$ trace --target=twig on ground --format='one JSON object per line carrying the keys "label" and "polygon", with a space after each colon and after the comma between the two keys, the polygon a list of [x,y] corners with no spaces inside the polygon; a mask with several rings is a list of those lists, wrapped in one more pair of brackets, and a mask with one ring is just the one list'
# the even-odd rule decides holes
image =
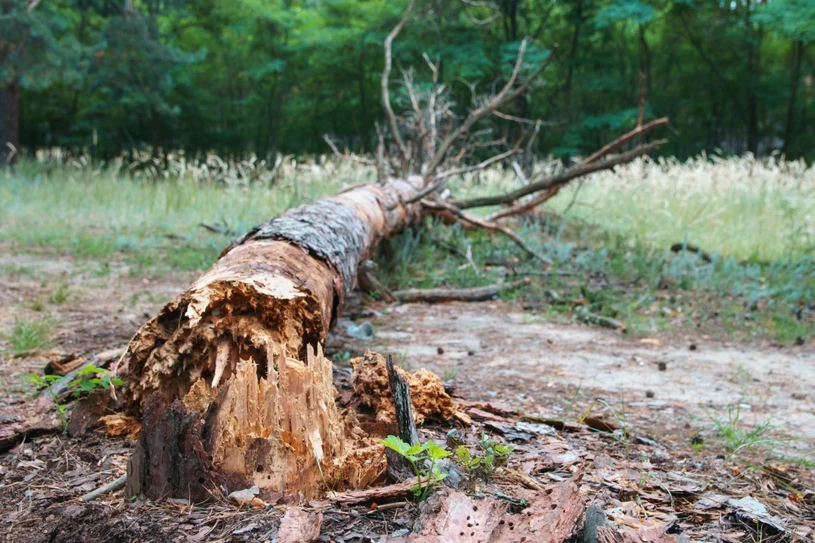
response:
{"label": "twig on ground", "polygon": [[90,492],[83,495],[79,499],[84,502],[90,502],[108,493],[117,491],[125,487],[127,479],[127,475],[125,474],[118,478]]}
{"label": "twig on ground", "polygon": [[451,289],[440,288],[432,289],[410,289],[398,291],[393,291],[393,295],[401,302],[407,303],[414,302],[434,303],[450,301],[461,301],[472,302],[489,300],[503,291],[518,288],[529,284],[530,280],[526,278],[521,280],[473,288]]}

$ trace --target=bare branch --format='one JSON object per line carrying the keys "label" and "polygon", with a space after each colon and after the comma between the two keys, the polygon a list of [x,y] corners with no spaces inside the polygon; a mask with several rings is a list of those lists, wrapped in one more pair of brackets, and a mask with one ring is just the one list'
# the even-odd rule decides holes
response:
{"label": "bare branch", "polygon": [[512,164],[513,169],[516,174],[521,182],[522,185],[525,186],[529,184],[529,181],[517,161],[513,161]]}
{"label": "bare branch", "polygon": [[533,81],[546,69],[553,59],[557,45],[553,46],[553,50],[547,59],[525,82],[513,89],[523,64],[523,59],[529,39],[524,39],[521,43],[515,65],[508,81],[501,90],[481,106],[471,112],[463,122],[448,136],[444,139],[428,166],[424,176],[427,180],[431,179],[435,170],[440,166],[451,146],[463,134],[469,131],[472,126],[484,117],[520,95],[527,90]]}
{"label": "bare branch", "polygon": [[510,157],[519,152],[520,150],[520,145],[518,144],[513,148],[497,155],[495,155],[477,164],[470,166],[442,172],[435,176],[435,180],[442,180],[452,176],[461,175],[484,169],[495,163]]}
{"label": "bare branch", "polygon": [[403,169],[409,160],[408,151],[400,134],[398,124],[390,102],[389,87],[389,79],[392,66],[392,43],[405,25],[415,4],[415,0],[411,0],[402,17],[398,24],[393,28],[384,41],[385,61],[381,79],[381,90],[383,106],[389,123],[393,138],[396,143],[403,162]]}
{"label": "bare branch", "polygon": [[587,164],[582,164],[557,175],[543,179],[504,194],[481,197],[467,200],[455,200],[450,203],[461,209],[505,204],[513,202],[525,196],[565,184],[573,179],[599,171],[610,169],[618,165],[629,162],[636,158],[656,149],[667,140],[658,140],[604,161]]}
{"label": "bare branch", "polygon": [[421,203],[425,208],[451,214],[460,220],[481,228],[491,231],[502,233],[510,239],[530,256],[535,258],[547,265],[551,265],[552,261],[546,257],[530,248],[517,234],[508,228],[500,224],[482,219],[467,213],[461,209],[449,203],[445,202],[426,200],[422,200]]}
{"label": "bare branch", "polygon": [[600,158],[618,149],[635,138],[640,136],[653,129],[660,126],[667,125],[669,120],[666,116],[652,121],[644,125],[639,125],[638,127],[606,145],[585,159],[582,164],[587,164],[595,162]]}
{"label": "bare branch", "polygon": [[[633,130],[613,141],[591,155],[578,166],[566,173],[577,171],[597,162],[601,158],[635,138],[657,127],[668,123],[668,118],[664,117],[650,122],[645,125],[639,125]],[[488,219],[494,221],[511,216],[525,213],[555,196],[566,182],[562,182],[545,188],[543,192],[530,200],[492,214]],[[638,156],[635,152],[649,146],[642,146],[617,158],[617,160],[626,155],[632,155],[629,161]],[[602,164],[607,165],[611,160]],[[622,163],[618,161],[615,165]],[[549,178],[554,179],[559,176]]]}

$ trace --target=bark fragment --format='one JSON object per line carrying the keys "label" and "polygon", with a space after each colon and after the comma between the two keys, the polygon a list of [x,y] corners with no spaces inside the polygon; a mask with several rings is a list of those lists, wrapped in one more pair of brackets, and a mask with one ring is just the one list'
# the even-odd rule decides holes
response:
{"label": "bark fragment", "polygon": [[323,518],[322,511],[307,512],[301,509],[293,508],[287,510],[280,524],[277,537],[278,543],[308,543],[317,539],[320,535]]}
{"label": "bark fragment", "polygon": [[427,504],[418,522],[417,532],[407,539],[411,543],[439,543],[451,541],[462,543],[514,543],[519,542],[554,543],[567,541],[575,530],[584,510],[584,500],[573,482],[565,481],[546,486],[543,491],[523,495],[529,506],[518,514],[507,514],[507,503],[490,498],[474,500],[458,492],[438,492]]}

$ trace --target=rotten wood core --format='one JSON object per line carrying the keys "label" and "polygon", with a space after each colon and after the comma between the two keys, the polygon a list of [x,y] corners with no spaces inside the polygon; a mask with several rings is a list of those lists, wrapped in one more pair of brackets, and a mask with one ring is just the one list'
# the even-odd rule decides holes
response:
{"label": "rotten wood core", "polygon": [[419,220],[420,205],[404,203],[422,187],[419,177],[364,186],[294,209],[250,231],[227,248],[216,263],[186,291],[175,298],[137,332],[116,371],[127,378],[122,397],[128,412],[143,415],[143,432],[130,466],[129,495],[143,493],[153,498],[170,496],[202,500],[214,487],[224,486],[230,491],[256,486],[262,490],[315,497],[329,488],[361,488],[382,475],[385,466],[369,459],[374,442],[355,428],[353,415],[342,415],[336,407],[331,362],[323,355],[321,347],[356,281],[357,267],[371,255],[379,241]]}

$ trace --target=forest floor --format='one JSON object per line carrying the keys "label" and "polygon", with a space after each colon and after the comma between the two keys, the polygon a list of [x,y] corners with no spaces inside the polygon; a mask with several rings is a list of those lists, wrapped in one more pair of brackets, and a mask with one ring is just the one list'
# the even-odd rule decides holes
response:
{"label": "forest floor", "polygon": [[[580,469],[590,502],[621,513],[630,525],[638,515],[680,532],[680,541],[807,540],[815,528],[815,459],[812,446],[815,439],[815,350],[809,345],[780,346],[772,341],[733,343],[723,329],[664,331],[645,336],[574,323],[556,322],[523,309],[523,300],[470,303],[392,305],[370,300],[351,305],[327,345],[341,375],[350,372],[348,361],[368,349],[391,355],[408,371],[424,367],[436,372],[472,412],[490,432],[519,420],[559,420],[566,426],[532,437],[521,432],[514,438],[519,466],[545,464],[537,479],[552,484]],[[119,492],[87,505],[75,498],[124,473],[133,442],[98,434],[37,436],[0,456],[0,522],[7,541],[157,541],[260,540],[275,535],[282,512],[277,508],[239,513],[229,502],[197,507],[184,502],[124,504]],[[0,279],[0,329],[13,330],[16,322],[48,322],[47,339],[34,354],[4,356],[0,369],[0,409],[11,413],[35,392],[23,376],[42,372],[47,362],[122,348],[139,326],[173,295],[187,287],[197,272],[134,276],[123,262],[101,263],[50,255],[7,253],[0,260],[6,272]],[[422,510],[411,505],[380,511],[365,508],[337,510],[312,502],[311,508],[322,511],[324,541],[400,541]],[[768,508],[771,520],[759,520],[725,501],[753,497]],[[595,432],[585,427],[592,420],[604,420],[616,433]],[[374,337],[360,337],[357,331],[362,321],[371,322]],[[760,525],[764,521],[784,524],[786,536]],[[430,428],[425,435],[437,437],[445,428]],[[10,350],[13,340],[6,334],[4,343]]]}

